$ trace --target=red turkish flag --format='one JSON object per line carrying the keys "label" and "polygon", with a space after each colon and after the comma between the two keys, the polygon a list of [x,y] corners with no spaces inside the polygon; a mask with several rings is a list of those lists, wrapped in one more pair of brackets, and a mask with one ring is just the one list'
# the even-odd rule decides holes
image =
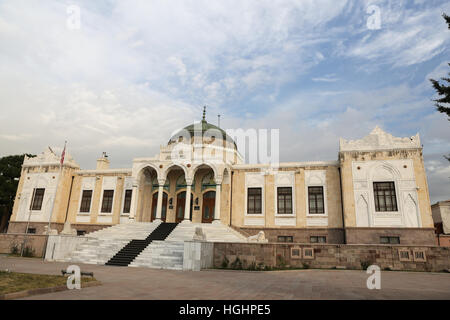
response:
{"label": "red turkish flag", "polygon": [[65,142],[64,148],[61,155],[60,165],[62,166],[64,162],[65,155],[66,145],[67,142]]}

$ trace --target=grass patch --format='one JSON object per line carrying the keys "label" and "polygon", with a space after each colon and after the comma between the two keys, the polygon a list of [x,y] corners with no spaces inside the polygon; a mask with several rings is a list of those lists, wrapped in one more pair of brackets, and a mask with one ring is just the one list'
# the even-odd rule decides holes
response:
{"label": "grass patch", "polygon": [[[62,276],[20,273],[0,271],[0,294],[5,294],[18,292],[26,290],[43,288],[47,288],[61,286],[65,286],[67,282],[67,277]],[[94,277],[81,277],[81,283],[96,281]]]}

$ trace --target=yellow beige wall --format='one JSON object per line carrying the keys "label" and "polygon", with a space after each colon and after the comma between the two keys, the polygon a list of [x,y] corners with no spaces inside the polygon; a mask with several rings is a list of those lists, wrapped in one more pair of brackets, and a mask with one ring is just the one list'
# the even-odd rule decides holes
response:
{"label": "yellow beige wall", "polygon": [[[284,168],[279,171],[294,174],[294,185],[293,196],[295,199],[295,226],[280,226],[275,223],[276,218],[275,185],[275,176],[271,174],[264,175],[264,216],[250,215],[246,218],[264,218],[264,225],[258,227],[275,228],[284,228],[288,227],[307,228],[307,200],[305,180],[305,170],[311,171],[318,170],[325,171],[326,177],[326,195],[328,211],[328,228],[342,228],[342,214],[340,192],[340,184],[338,166],[328,166],[303,167],[289,168]],[[246,202],[245,177],[246,173],[254,172],[258,172],[258,169],[247,169],[243,170],[235,170],[233,175],[232,214],[232,224],[239,227],[251,227],[251,225],[245,225],[245,200]]]}

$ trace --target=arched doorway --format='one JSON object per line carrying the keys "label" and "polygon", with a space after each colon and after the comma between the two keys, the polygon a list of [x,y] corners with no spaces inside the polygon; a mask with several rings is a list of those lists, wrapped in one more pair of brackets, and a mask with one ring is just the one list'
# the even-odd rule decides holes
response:
{"label": "arched doorway", "polygon": [[202,208],[203,206],[202,215],[202,223],[210,223],[214,220],[215,204],[215,198],[216,194],[215,191],[208,191],[203,194],[203,199]]}
{"label": "arched doorway", "polygon": [[[166,220],[167,206],[167,202],[168,196],[166,192],[163,192],[163,196],[161,214],[161,220],[165,222]],[[151,221],[155,220],[156,218],[157,205],[158,197],[158,192],[156,192],[153,194],[152,201],[152,210]]]}
{"label": "arched doorway", "polygon": [[[137,176],[138,186],[137,193],[133,196],[137,197],[137,205],[135,209],[135,217],[136,221],[143,222],[147,222],[152,220],[152,211],[151,205],[152,195],[154,188],[151,183],[156,180],[157,182],[157,174],[156,169],[150,166],[147,166],[140,171]],[[135,193],[134,189],[132,192]]]}
{"label": "arched doorway", "polygon": [[[178,223],[183,221],[184,219],[185,210],[186,196],[186,191],[183,191],[177,194],[176,213],[175,221]],[[192,221],[193,198],[193,194],[191,192],[191,196],[190,207],[191,205],[190,212],[190,218],[188,218]]]}

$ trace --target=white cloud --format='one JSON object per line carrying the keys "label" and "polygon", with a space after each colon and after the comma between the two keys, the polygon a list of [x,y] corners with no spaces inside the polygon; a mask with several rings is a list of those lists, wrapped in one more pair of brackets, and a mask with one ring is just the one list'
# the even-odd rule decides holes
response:
{"label": "white cloud", "polygon": [[[83,168],[95,167],[95,159],[103,151],[108,151],[114,167],[129,167],[133,157],[154,155],[169,137],[171,132],[200,118],[202,104],[210,105],[207,116],[215,120],[214,114],[221,113],[223,126],[249,128],[281,128],[281,156],[284,161],[336,159],[339,136],[358,138],[364,136],[374,125],[395,123],[395,135],[411,135],[419,131],[423,138],[426,154],[438,154],[443,149],[448,149],[448,122],[438,114],[420,113],[431,101],[417,94],[417,88],[398,83],[390,88],[376,85],[359,88],[328,87],[345,83],[344,74],[328,70],[330,58],[349,57],[368,62],[360,68],[367,69],[373,64],[388,64],[392,67],[416,64],[436,56],[448,43],[448,31],[439,16],[441,12],[439,5],[421,12],[405,8],[405,2],[393,5],[383,13],[383,29],[376,33],[361,29],[365,24],[364,5],[357,1],[320,0],[238,1],[128,1],[106,2],[80,1],[82,30],[66,29],[66,4],[58,1],[49,2],[17,0],[0,2],[0,97],[2,112],[0,116],[0,148],[2,154],[37,153],[48,145],[57,146],[68,140],[68,149]],[[327,83],[327,89],[301,91],[301,77]],[[300,90],[291,96],[282,90],[285,83]],[[437,175],[430,175],[430,185],[443,187]],[[326,66],[313,76],[307,76],[307,71],[322,64]],[[387,2],[377,1],[382,6]]]}
{"label": "white cloud", "polygon": [[355,42],[351,42],[344,48],[342,48],[342,54],[367,60],[377,64],[389,64],[395,66],[407,66],[420,63],[431,59],[442,52],[450,42],[447,27],[444,20],[440,18],[443,8],[437,7],[430,7],[419,10],[416,8],[407,8],[407,2],[401,2],[397,3],[390,1],[383,1],[378,4],[381,10],[382,24],[382,29],[376,31],[365,29],[362,38]]}
{"label": "white cloud", "polygon": [[338,79],[335,74],[328,74],[330,75],[325,75],[322,77],[316,77],[312,78],[313,81],[318,82],[334,82],[339,81],[339,77]]}

